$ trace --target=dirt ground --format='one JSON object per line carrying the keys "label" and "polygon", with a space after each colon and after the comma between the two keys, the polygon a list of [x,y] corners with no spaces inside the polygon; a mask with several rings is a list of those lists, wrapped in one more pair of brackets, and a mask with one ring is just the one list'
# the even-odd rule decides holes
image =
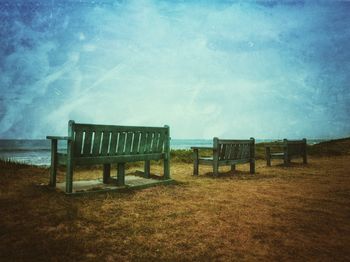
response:
{"label": "dirt ground", "polygon": [[[221,261],[350,261],[350,155],[331,157],[310,157],[309,164],[304,165],[297,161],[289,167],[278,165],[279,161],[274,161],[272,167],[266,167],[264,161],[258,160],[255,175],[249,175],[248,165],[238,165],[236,173],[230,173],[227,168],[218,178],[212,178],[209,167],[200,166],[200,176],[192,177],[192,165],[177,163],[171,165],[172,178],[176,180],[177,184],[116,193],[93,194],[76,197],[67,196],[48,189],[40,184],[48,182],[48,170],[11,164],[1,164],[0,169],[0,261],[132,261]],[[102,169],[77,172],[75,179],[101,177]],[[161,172],[161,166],[152,166],[151,172]],[[60,174],[59,181],[64,178]]]}

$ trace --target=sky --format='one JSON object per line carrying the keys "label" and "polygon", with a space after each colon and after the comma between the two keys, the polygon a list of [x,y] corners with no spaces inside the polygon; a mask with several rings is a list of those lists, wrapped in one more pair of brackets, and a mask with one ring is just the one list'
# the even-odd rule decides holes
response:
{"label": "sky", "polygon": [[222,138],[334,138],[350,136],[350,5],[350,1],[228,1],[180,1],[132,0],[128,1],[96,0],[0,0],[0,138],[43,138],[47,135],[67,135],[67,120],[86,123],[121,125],[158,126],[169,125],[172,138],[199,138],[210,139],[215,136]]}

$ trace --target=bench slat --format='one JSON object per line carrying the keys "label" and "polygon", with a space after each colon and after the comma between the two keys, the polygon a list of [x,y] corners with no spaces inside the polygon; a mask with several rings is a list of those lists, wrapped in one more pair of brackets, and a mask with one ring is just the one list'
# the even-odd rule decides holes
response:
{"label": "bench slat", "polygon": [[[241,159],[223,160],[219,160],[218,162],[219,166],[230,165],[239,164],[248,163],[250,162],[250,158],[245,158],[247,159]],[[212,165],[214,160],[213,159],[213,158],[208,157],[206,158],[199,158],[198,160],[199,164],[210,165]]]}
{"label": "bench slat", "polygon": [[144,152],[147,153],[151,152],[151,144],[153,137],[153,132],[147,132],[147,136],[145,144],[145,148]]}
{"label": "bench slat", "polygon": [[134,137],[132,149],[133,154],[138,154],[139,152],[139,148],[140,136],[140,132],[135,132],[134,135]]}
{"label": "bench slat", "polygon": [[145,132],[141,132],[140,144],[139,153],[142,154],[145,152],[146,147],[147,133]]}
{"label": "bench slat", "polygon": [[117,151],[117,155],[120,155],[124,153],[124,149],[126,138],[126,133],[124,132],[120,132],[119,135],[118,146]]}
{"label": "bench slat", "polygon": [[125,149],[124,153],[127,155],[131,152],[132,146],[132,142],[134,134],[133,132],[129,132],[128,131],[125,145]]}
{"label": "bench slat", "polygon": [[251,140],[233,140],[223,139],[219,139],[218,142],[220,144],[242,144],[251,143]]}
{"label": "bench slat", "polygon": [[230,154],[229,158],[231,159],[235,159],[237,154],[237,144],[232,144],[231,147]]}
{"label": "bench slat", "polygon": [[95,132],[111,131],[126,132],[156,132],[162,129],[166,130],[166,128],[162,127],[148,127],[140,126],[142,127],[132,126],[128,126],[100,125],[88,124],[74,123],[74,128],[76,131],[81,130]]}
{"label": "bench slat", "polygon": [[110,142],[110,136],[111,132],[109,131],[104,131],[102,137],[102,142],[101,151],[100,155],[102,156],[106,156],[107,155]]}
{"label": "bench slat", "polygon": [[98,156],[100,151],[100,147],[102,132],[100,131],[96,131],[94,134],[94,139],[93,144],[92,155],[94,156]]}
{"label": "bench slat", "polygon": [[160,133],[158,132],[156,132],[154,138],[152,146],[152,152],[156,153],[157,151],[158,153],[158,146],[160,137]]}
{"label": "bench slat", "polygon": [[111,139],[110,144],[109,155],[113,156],[114,155],[116,154],[116,148],[117,144],[118,134],[116,131],[112,131],[114,132],[111,132]]}
{"label": "bench slat", "polygon": [[250,158],[250,144],[244,144],[243,147],[245,149],[241,150],[243,151],[243,154],[241,158],[243,159],[247,159]]}
{"label": "bench slat", "polygon": [[165,134],[164,132],[160,132],[159,136],[159,140],[157,148],[156,152],[157,150],[157,152],[161,152],[163,151],[164,143]]}
{"label": "bench slat", "polygon": [[79,132],[75,132],[74,147],[74,155],[76,156],[80,156],[81,154],[82,149],[83,135],[83,131],[77,131]]}
{"label": "bench slat", "polygon": [[241,159],[245,159],[250,158],[250,150],[251,144],[249,143],[238,143],[230,144],[227,143],[223,144],[219,144],[219,160],[224,160]]}
{"label": "bench slat", "polygon": [[226,144],[220,144],[218,145],[219,151],[218,149],[219,155],[219,159],[224,159],[225,154]]}
{"label": "bench slat", "polygon": [[230,159],[231,155],[231,151],[233,150],[233,145],[231,144],[227,144],[226,146],[225,159]]}
{"label": "bench slat", "polygon": [[91,147],[93,132],[89,131],[87,132],[85,132],[85,138],[83,142],[83,155],[86,156],[91,154]]}
{"label": "bench slat", "polygon": [[100,164],[117,163],[142,161],[151,160],[157,160],[164,159],[165,155],[164,153],[149,153],[151,154],[135,155],[126,155],[110,156],[100,157],[96,156],[96,157],[91,156],[85,157],[81,157],[74,159],[74,163],[78,165],[87,165]]}

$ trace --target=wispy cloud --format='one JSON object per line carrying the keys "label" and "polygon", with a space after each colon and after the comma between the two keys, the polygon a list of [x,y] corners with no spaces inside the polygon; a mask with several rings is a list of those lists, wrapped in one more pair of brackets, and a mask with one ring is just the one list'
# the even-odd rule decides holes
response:
{"label": "wispy cloud", "polygon": [[329,137],[350,135],[350,91],[349,87],[350,51],[347,47],[350,39],[349,19],[350,4],[345,2],[321,3],[296,1],[285,4],[254,1],[211,2],[195,1],[184,2],[164,1],[79,1],[39,1],[35,4],[24,1],[1,1],[0,17],[3,22],[0,28],[0,92],[0,137],[40,138],[50,133],[65,134],[68,119],[86,122],[132,125],[170,125],[173,137],[183,138],[240,137],[276,138],[281,137]]}

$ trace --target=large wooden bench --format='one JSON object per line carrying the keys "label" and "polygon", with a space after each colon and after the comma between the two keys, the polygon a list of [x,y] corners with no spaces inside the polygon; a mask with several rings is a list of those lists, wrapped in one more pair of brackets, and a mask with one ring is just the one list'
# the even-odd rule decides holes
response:
{"label": "large wooden bench", "polygon": [[[110,177],[111,164],[117,164],[117,184],[121,186],[125,185],[125,162],[145,161],[144,170],[146,178],[150,176],[150,160],[164,160],[164,179],[170,179],[170,131],[168,126],[160,127],[146,127],[128,126],[102,125],[75,123],[71,120],[68,123],[68,137],[47,136],[47,139],[51,139],[51,158],[50,181],[50,186],[55,187],[56,181],[57,165],[60,164],[66,165],[66,193],[72,193],[73,185],[73,171],[75,166],[103,165],[103,182],[108,183],[113,180]],[[67,141],[67,152],[63,154],[57,152],[58,139]]]}
{"label": "large wooden bench", "polygon": [[284,139],[283,141],[270,143],[267,145],[265,147],[267,166],[271,166],[271,160],[274,159],[282,159],[284,160],[284,164],[286,165],[291,162],[291,158],[302,157],[303,159],[303,163],[306,164],[307,162],[307,142],[305,138],[301,140],[290,140]]}
{"label": "large wooden bench", "polygon": [[[250,173],[253,174],[255,173],[255,141],[253,137],[248,140],[236,140],[220,139],[214,136],[213,141],[213,147],[190,147],[193,149],[194,167],[193,174],[198,175],[199,164],[207,165],[211,165],[213,168],[213,174],[217,177],[219,170],[219,166],[225,166],[230,165],[232,171],[235,170],[235,165],[243,163],[250,163]],[[212,156],[208,157],[204,157],[199,155],[199,150],[209,150],[212,152]]]}

